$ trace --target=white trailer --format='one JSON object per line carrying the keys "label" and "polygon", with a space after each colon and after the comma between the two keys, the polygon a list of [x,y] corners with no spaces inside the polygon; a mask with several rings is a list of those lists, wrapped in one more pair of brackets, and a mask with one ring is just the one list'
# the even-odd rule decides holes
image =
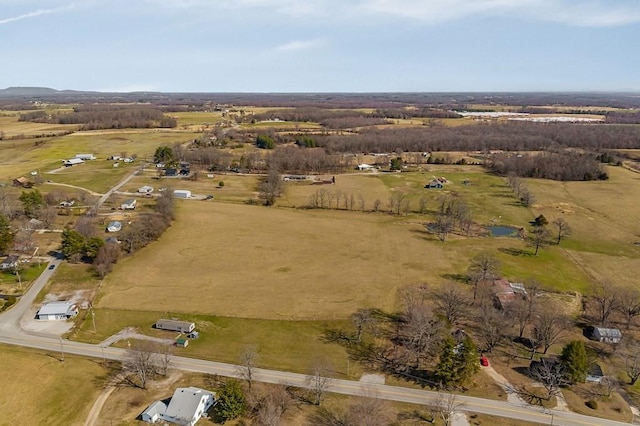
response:
{"label": "white trailer", "polygon": [[192,197],[191,191],[187,190],[174,190],[173,194],[175,198],[178,198],[187,199]]}

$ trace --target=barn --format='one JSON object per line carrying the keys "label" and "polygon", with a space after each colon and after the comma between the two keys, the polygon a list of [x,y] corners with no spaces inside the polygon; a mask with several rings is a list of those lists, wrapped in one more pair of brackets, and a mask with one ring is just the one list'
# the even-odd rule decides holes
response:
{"label": "barn", "polygon": [[173,194],[175,198],[180,198],[184,199],[191,198],[192,196],[191,191],[187,190],[174,190]]}

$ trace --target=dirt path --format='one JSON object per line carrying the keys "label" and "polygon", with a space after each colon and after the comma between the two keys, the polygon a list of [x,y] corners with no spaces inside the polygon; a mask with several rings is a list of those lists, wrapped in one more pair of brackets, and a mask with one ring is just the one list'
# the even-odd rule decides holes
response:
{"label": "dirt path", "polygon": [[103,194],[89,190],[89,189],[78,186],[68,184],[52,182],[46,182],[46,184],[51,185],[62,186],[82,190],[91,194],[91,195],[98,196],[102,196]]}
{"label": "dirt path", "polygon": [[109,386],[103,390],[94,403],[90,411],[84,424],[84,426],[91,426],[95,425],[98,419],[100,413],[105,403],[111,394],[115,390],[115,386]]}

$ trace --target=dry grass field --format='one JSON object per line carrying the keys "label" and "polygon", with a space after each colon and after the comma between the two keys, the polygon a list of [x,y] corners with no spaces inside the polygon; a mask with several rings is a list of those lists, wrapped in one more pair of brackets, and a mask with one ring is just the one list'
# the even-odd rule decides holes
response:
{"label": "dry grass field", "polygon": [[560,182],[532,180],[528,185],[538,199],[532,210],[537,214],[544,214],[550,221],[563,216],[573,229],[572,237],[563,243],[568,255],[593,278],[608,281],[615,285],[628,286],[637,284],[637,276],[640,271],[640,247],[633,244],[640,241],[640,215],[637,208],[640,197],[640,175],[620,167],[608,167],[610,179],[604,182]]}
{"label": "dry grass field", "polygon": [[[321,319],[344,318],[360,307],[367,306],[390,310],[396,306],[396,291],[401,287],[425,282],[436,285],[446,282],[451,274],[463,273],[471,256],[480,251],[488,250],[502,257],[509,278],[520,279],[532,276],[553,288],[567,289],[587,287],[588,278],[556,249],[544,252],[538,257],[508,254],[522,248],[522,242],[508,238],[475,238],[453,237],[444,244],[426,232],[421,218],[345,211],[274,208],[190,200],[179,202],[178,219],[160,240],[118,264],[115,271],[107,277],[98,307],[115,309],[139,309],[142,305],[151,310],[266,319]],[[338,183],[346,182],[343,191],[349,189],[349,180],[364,180],[382,195],[393,190],[372,176],[338,176]],[[307,196],[290,194],[285,201],[294,203],[297,197],[302,200]],[[297,188],[303,192],[315,186]]]}
{"label": "dry grass field", "polygon": [[0,410],[2,414],[1,425],[83,425],[94,400],[100,392],[107,375],[100,363],[93,360],[65,355],[65,362],[59,362],[60,353],[53,354],[4,345],[0,347],[0,362],[3,371],[1,384],[2,394],[0,401]]}

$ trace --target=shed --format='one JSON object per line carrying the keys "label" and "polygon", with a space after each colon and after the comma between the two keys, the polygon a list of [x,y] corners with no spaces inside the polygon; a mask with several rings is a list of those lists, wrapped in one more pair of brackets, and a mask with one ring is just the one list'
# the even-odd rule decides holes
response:
{"label": "shed", "polygon": [[13,180],[13,185],[19,187],[27,188],[31,188],[33,186],[33,182],[32,182],[28,179],[24,177],[19,177]]}
{"label": "shed", "polygon": [[593,341],[594,340],[607,343],[619,343],[622,337],[622,335],[619,329],[608,328],[594,327],[591,337]]}
{"label": "shed", "polygon": [[78,309],[76,305],[68,301],[59,301],[55,302],[51,302],[46,304],[41,307],[36,316],[37,319],[44,320],[65,320],[69,318],[73,317],[78,314]]}
{"label": "shed", "polygon": [[117,221],[113,221],[109,223],[106,228],[106,232],[117,232],[121,230],[122,229],[122,225],[121,222]]}
{"label": "shed", "polygon": [[186,321],[182,321],[174,319],[158,319],[154,325],[156,329],[159,329],[172,331],[176,331],[184,333],[188,333],[192,332],[195,328],[195,323]]}
{"label": "shed", "polygon": [[443,183],[436,179],[433,179],[433,180],[426,184],[425,187],[426,188],[431,188],[442,189],[443,187]]}
{"label": "shed", "polygon": [[137,200],[135,199],[126,199],[121,205],[121,209],[124,210],[134,210],[136,206],[137,202]]}
{"label": "shed", "polygon": [[166,168],[164,171],[164,176],[173,177],[177,176],[178,172],[177,169],[173,168]]}
{"label": "shed", "polygon": [[604,376],[602,369],[599,364],[595,363],[592,363],[587,371],[586,382],[591,383],[600,383],[602,380]]}
{"label": "shed", "polygon": [[191,191],[187,190],[174,190],[173,194],[175,198],[182,198],[184,199],[191,198],[192,194],[191,195]]}
{"label": "shed", "polygon": [[139,188],[138,187],[138,192],[141,193],[151,193],[155,190],[154,189],[152,186],[146,185]]}
{"label": "shed", "polygon": [[175,343],[177,347],[179,347],[186,348],[188,345],[188,339],[183,337],[179,337],[175,339]]}

